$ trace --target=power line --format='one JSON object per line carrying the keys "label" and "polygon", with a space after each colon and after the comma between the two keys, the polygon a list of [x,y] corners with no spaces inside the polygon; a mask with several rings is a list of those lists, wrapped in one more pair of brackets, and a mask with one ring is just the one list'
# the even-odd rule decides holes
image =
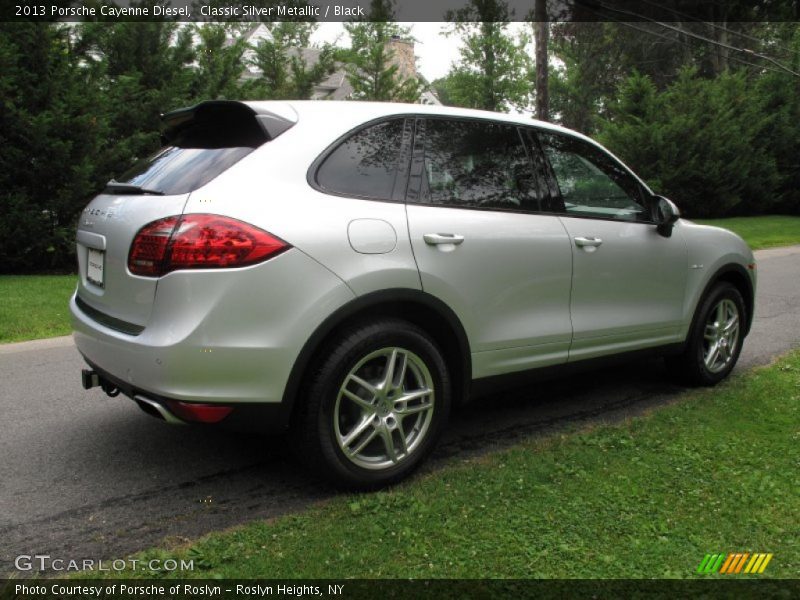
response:
{"label": "power line", "polygon": [[[718,30],[727,32],[745,39],[756,42],[760,44],[765,41],[756,37],[722,26],[715,22],[705,21],[699,18],[673,8],[667,8],[649,0],[639,0],[642,2],[654,7],[663,9],[696,22],[704,24]],[[774,44],[775,48],[794,54],[800,55],[800,50],[791,49],[778,44]]]}
{"label": "power line", "polygon": [[[645,20],[687,36],[695,38],[714,45],[769,61],[774,64],[779,68],[797,77],[800,77],[800,73],[796,72],[773,58],[751,50],[741,48],[722,42],[717,41],[681,28],[670,25],[626,10],[608,6],[600,2],[590,2],[606,10],[626,15],[634,18],[637,20]],[[592,11],[601,16],[597,11]]]}
{"label": "power line", "polygon": [[[664,34],[634,25],[632,23],[612,18],[611,22],[628,27],[637,31],[644,33],[675,43],[694,49],[693,45],[685,41],[668,36]],[[783,71],[775,68],[743,60],[735,56],[729,56],[730,60],[749,66],[754,67],[761,71],[767,71],[779,73],[783,73]],[[585,7],[595,14],[604,18],[609,18],[609,16],[589,7]]]}
{"label": "power line", "polygon": [[[645,33],[676,43],[689,47],[693,47],[692,45],[686,42],[672,38],[663,34],[636,26],[631,23],[618,20],[613,21],[619,24],[636,30]],[[783,71],[779,69],[743,60],[735,56],[731,56],[729,59],[739,63],[759,69],[778,73],[782,73]]]}

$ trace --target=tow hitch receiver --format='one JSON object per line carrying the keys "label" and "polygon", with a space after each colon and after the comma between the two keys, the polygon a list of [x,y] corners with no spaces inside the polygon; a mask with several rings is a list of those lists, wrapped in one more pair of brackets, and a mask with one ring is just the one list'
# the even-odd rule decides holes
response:
{"label": "tow hitch receiver", "polygon": [[100,379],[98,373],[92,370],[82,369],[81,376],[82,384],[83,388],[87,390],[100,385]]}
{"label": "tow hitch receiver", "polygon": [[95,387],[99,387],[110,397],[116,397],[121,392],[114,384],[104,379],[101,379],[100,375],[95,371],[86,369],[82,369],[81,376],[83,388],[87,390]]}

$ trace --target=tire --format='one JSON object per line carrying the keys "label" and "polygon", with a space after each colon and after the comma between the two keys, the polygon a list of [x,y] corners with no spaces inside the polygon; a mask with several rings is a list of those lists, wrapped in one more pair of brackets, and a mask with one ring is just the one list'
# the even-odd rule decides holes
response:
{"label": "tire", "polygon": [[342,486],[359,489],[374,489],[394,483],[408,476],[432,451],[448,418],[451,402],[451,383],[442,353],[426,333],[414,325],[400,319],[385,318],[355,324],[342,333],[319,354],[302,392],[294,436],[300,457],[327,478]]}
{"label": "tire", "polygon": [[710,290],[699,304],[682,354],[667,358],[667,365],[671,372],[681,381],[690,385],[713,386],[728,376],[738,360],[741,350],[744,337],[744,325],[747,321],[746,309],[741,293],[730,283],[720,282]]}

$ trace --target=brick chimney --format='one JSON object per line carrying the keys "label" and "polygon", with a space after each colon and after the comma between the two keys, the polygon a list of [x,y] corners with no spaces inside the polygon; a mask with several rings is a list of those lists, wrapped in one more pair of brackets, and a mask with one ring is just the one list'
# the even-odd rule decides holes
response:
{"label": "brick chimney", "polygon": [[398,67],[396,74],[398,78],[402,80],[413,77],[417,77],[416,60],[414,49],[414,42],[409,40],[404,40],[396,35],[386,42],[386,48],[393,53],[391,60],[392,64]]}

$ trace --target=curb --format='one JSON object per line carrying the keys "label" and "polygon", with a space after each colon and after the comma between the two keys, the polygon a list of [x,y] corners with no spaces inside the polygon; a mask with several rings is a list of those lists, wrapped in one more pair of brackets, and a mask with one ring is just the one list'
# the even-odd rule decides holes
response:
{"label": "curb", "polygon": [[44,349],[73,346],[73,339],[71,334],[67,336],[41,339],[29,341],[0,344],[0,355],[29,351],[42,350]]}

